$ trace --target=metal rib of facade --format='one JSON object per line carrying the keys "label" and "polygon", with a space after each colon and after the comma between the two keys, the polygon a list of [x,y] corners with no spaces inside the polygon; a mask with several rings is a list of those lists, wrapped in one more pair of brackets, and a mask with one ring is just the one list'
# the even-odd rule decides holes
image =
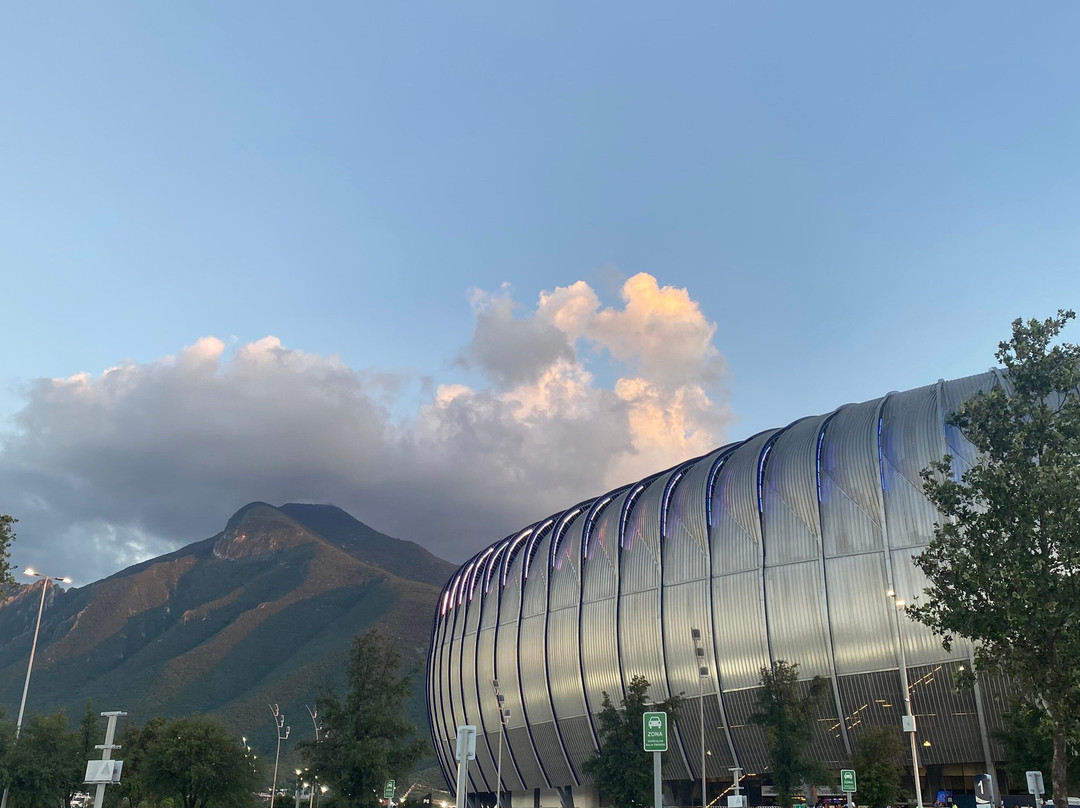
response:
{"label": "metal rib of facade", "polygon": [[[687,706],[674,720],[664,779],[700,779],[699,697],[705,699],[706,776],[725,779],[732,764],[753,772],[767,769],[762,731],[751,724],[761,669],[780,659],[798,663],[805,679],[820,675],[830,682],[830,696],[821,706],[813,738],[814,756],[837,767],[849,757],[855,738],[869,724],[900,725],[904,709],[899,664],[902,641],[924,765],[985,762],[999,754],[988,733],[1001,722],[1003,687],[957,692],[952,674],[970,661],[971,649],[959,642],[947,653],[936,636],[895,609],[888,590],[912,602],[926,585],[912,558],[929,542],[938,514],[922,494],[919,471],[948,452],[959,474],[977,455],[959,431],[945,424],[947,414],[977,391],[1005,383],[992,371],[851,405],[765,432],[554,515],[487,548],[461,567],[444,588],[434,622],[428,670],[429,720],[436,753],[448,783],[454,784],[456,726],[478,726],[477,765],[470,767],[470,791],[495,792],[500,716],[491,680],[498,680],[510,715],[503,738],[502,787],[505,791],[588,785],[581,765],[597,750],[597,719],[605,691],[617,702],[635,674],[648,678],[653,700],[684,692]],[[701,629],[707,676],[701,676],[691,629]]]}

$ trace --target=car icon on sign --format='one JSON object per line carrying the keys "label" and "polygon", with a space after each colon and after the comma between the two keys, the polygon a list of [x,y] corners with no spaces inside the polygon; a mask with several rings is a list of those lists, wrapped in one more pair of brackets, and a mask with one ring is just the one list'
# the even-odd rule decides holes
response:
{"label": "car icon on sign", "polygon": [[662,724],[661,719],[657,716],[651,716],[648,722],[649,729],[662,729]]}

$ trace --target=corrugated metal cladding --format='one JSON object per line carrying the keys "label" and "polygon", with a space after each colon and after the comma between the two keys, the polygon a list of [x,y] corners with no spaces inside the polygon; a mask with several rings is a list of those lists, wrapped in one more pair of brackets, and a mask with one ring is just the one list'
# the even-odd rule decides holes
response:
{"label": "corrugated metal cladding", "polygon": [[912,603],[925,584],[912,559],[929,541],[938,515],[921,492],[919,471],[949,452],[959,472],[976,460],[976,452],[959,431],[945,424],[946,415],[972,394],[1004,383],[995,371],[852,405],[752,437],[547,518],[487,548],[461,567],[444,589],[433,626],[427,688],[432,736],[444,775],[454,784],[455,727],[466,723],[478,726],[477,764],[470,768],[471,789],[495,791],[501,728],[494,679],[510,714],[503,733],[502,788],[512,790],[588,784],[581,767],[597,748],[597,717],[606,694],[618,703],[634,675],[647,676],[654,700],[685,692],[687,706],[674,720],[663,772],[669,779],[700,778],[701,754],[698,698],[705,698],[706,775],[725,779],[733,761],[753,772],[766,769],[764,734],[751,724],[761,669],[780,659],[798,663],[805,679],[820,674],[831,683],[812,735],[815,755],[836,766],[845,760],[860,732],[872,724],[900,725],[904,708],[899,663],[902,642],[924,763],[984,762],[984,747],[1000,752],[987,733],[999,724],[1007,685],[991,680],[973,692],[955,690],[953,675],[970,661],[970,648],[958,643],[947,654],[937,638],[896,610],[890,591]]}

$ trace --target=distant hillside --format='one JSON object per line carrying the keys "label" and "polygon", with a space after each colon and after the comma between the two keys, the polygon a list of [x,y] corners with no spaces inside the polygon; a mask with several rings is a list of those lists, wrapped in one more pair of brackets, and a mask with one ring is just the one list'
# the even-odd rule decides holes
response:
{"label": "distant hillside", "polygon": [[[289,504],[278,508],[253,502],[238,511],[219,534],[80,588],[48,593],[27,709],[42,712],[64,707],[77,716],[90,697],[98,710],[125,709],[139,723],[157,714],[169,716],[197,712],[217,715],[264,754],[275,744],[268,703],[278,703],[298,739],[314,734],[305,705],[314,705],[320,687],[343,685],[345,657],[353,636],[377,625],[398,639],[406,663],[420,667],[425,660],[433,611],[441,586],[456,568],[415,544],[385,536],[333,506]],[[40,591],[26,587],[0,606],[0,702],[11,716],[17,712]],[[415,721],[424,730],[421,673],[416,676]]]}

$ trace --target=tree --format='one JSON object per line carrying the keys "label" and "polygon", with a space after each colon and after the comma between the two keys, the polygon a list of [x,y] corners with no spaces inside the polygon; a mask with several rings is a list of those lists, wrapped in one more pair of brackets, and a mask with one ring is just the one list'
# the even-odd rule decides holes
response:
{"label": "tree", "polygon": [[86,789],[84,781],[87,760],[98,756],[96,746],[103,737],[100,717],[94,709],[92,700],[87,699],[85,710],[78,727],[70,736],[68,740],[69,757],[66,765],[67,781],[64,802],[65,808],[69,808],[76,793]]}
{"label": "tree", "polygon": [[230,736],[224,726],[206,717],[193,716],[169,720],[149,739],[142,755],[140,772],[151,792],[160,797],[175,797],[183,808],[211,808],[246,805],[252,801],[252,794],[258,785],[256,773],[250,765],[241,744]]}
{"label": "tree", "polygon": [[648,702],[649,681],[643,676],[637,675],[632,678],[620,708],[615,707],[608,693],[604,692],[603,704],[599,717],[599,733],[600,749],[584,764],[583,769],[593,780],[599,790],[611,799],[616,808],[628,808],[651,805],[653,801],[653,779],[650,753],[644,751],[642,745],[642,717],[645,710],[675,713],[684,701],[682,694],[670,697],[664,701],[652,704]]}
{"label": "tree", "polygon": [[905,751],[905,742],[902,735],[894,726],[868,726],[857,736],[852,763],[858,774],[859,795],[868,808],[883,808],[896,802],[901,795],[902,770],[897,760]]}
{"label": "tree", "polygon": [[[1003,727],[994,733],[994,737],[1002,744],[1005,750],[1005,769],[1011,782],[1024,783],[1026,771],[1035,770],[1046,772],[1052,770],[1053,742],[1042,719],[1041,710],[1018,699],[1003,717]],[[1080,785],[1080,744],[1070,747],[1067,765],[1070,792],[1075,794]]]}
{"label": "tree", "polygon": [[144,761],[149,748],[159,741],[165,729],[166,721],[161,717],[155,717],[142,726],[129,722],[119,734],[117,742],[122,748],[116,756],[124,761],[123,775],[120,783],[117,787],[106,790],[106,804],[125,805],[129,808],[137,808],[154,803],[154,796],[146,777]]}
{"label": "tree", "polygon": [[10,548],[16,537],[12,526],[19,520],[9,515],[0,513],[0,594],[3,594],[17,585],[12,574],[13,567],[10,563]]}
{"label": "tree", "polygon": [[375,628],[354,639],[347,674],[347,692],[343,698],[332,692],[325,693],[318,701],[325,731],[321,740],[300,742],[298,749],[320,781],[328,785],[335,797],[344,798],[351,805],[370,808],[377,806],[384,782],[389,779],[404,779],[426,747],[413,723],[406,716],[406,706],[412,694],[413,671],[401,673],[401,657],[393,640]]}
{"label": "tree", "polygon": [[68,720],[62,710],[52,715],[30,714],[24,723],[19,739],[10,748],[8,759],[10,786],[9,806],[13,808],[56,808],[64,803],[67,798],[72,777],[72,771],[80,751],[75,739],[77,734],[68,732]]}
{"label": "tree", "polygon": [[756,711],[750,716],[751,723],[762,726],[765,732],[769,765],[774,785],[777,790],[777,803],[783,808],[791,808],[794,794],[805,784],[811,784],[825,781],[828,775],[823,766],[809,756],[809,749],[813,726],[819,706],[827,691],[827,683],[820,675],[810,681],[807,694],[803,693],[798,677],[798,664],[778,659],[772,668],[763,667],[760,672],[761,690],[758,695]]}
{"label": "tree", "polygon": [[1012,339],[1001,343],[995,357],[1005,366],[1013,394],[999,387],[966,400],[947,422],[959,428],[980,453],[978,461],[957,480],[953,475],[951,455],[930,465],[922,474],[925,494],[943,516],[927,549],[914,560],[929,580],[924,604],[908,607],[908,613],[942,636],[945,649],[951,648],[954,636],[964,637],[974,644],[976,675],[992,671],[1008,676],[1018,692],[1032,695],[1053,742],[1052,787],[1057,808],[1066,808],[1068,743],[1080,735],[1080,397],[1080,347],[1066,343],[1050,347],[1074,313],[1060,310],[1055,318],[1012,322]]}

